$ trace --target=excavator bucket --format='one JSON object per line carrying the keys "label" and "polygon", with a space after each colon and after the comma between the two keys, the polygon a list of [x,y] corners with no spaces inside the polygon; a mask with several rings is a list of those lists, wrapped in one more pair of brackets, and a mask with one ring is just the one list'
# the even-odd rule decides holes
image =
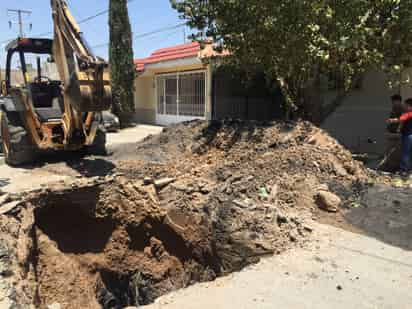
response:
{"label": "excavator bucket", "polygon": [[53,12],[54,28],[54,40],[53,53],[64,88],[64,94],[65,104],[69,105],[79,112],[98,112],[110,109],[112,100],[108,63],[102,59],[94,55],[83,37],[79,27],[68,8],[65,0],[51,0],[51,4]]}

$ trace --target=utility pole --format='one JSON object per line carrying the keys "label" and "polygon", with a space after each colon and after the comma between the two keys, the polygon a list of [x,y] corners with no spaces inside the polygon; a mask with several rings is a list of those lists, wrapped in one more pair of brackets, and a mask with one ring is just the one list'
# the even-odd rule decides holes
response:
{"label": "utility pole", "polygon": [[[27,15],[30,16],[32,12],[32,11],[27,10],[15,9],[7,9],[8,13],[10,13],[17,14],[18,18],[19,30],[19,37],[24,37],[24,28],[23,15]],[[12,23],[11,20],[9,23],[9,24],[11,28]],[[32,26],[32,25],[30,22],[30,30]]]}

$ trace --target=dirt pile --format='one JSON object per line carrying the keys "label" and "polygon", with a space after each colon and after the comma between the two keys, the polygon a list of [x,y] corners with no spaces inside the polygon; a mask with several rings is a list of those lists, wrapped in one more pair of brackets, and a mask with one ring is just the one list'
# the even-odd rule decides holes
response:
{"label": "dirt pile", "polygon": [[148,304],[161,295],[200,281],[208,281],[258,261],[261,256],[281,252],[301,242],[312,230],[310,223],[315,209],[315,195],[320,190],[328,190],[336,194],[345,202],[351,199],[354,189],[369,177],[361,164],[353,160],[350,153],[323,132],[307,123],[285,124],[266,124],[235,122],[208,123],[196,121],[167,128],[160,136],[152,136],[137,145],[136,160],[118,163],[117,176],[94,180],[82,184],[50,188],[24,197],[24,203],[10,214],[0,217],[1,243],[0,251],[10,258],[5,267],[11,281],[10,299],[20,304],[42,308],[57,302],[64,308],[121,308],[131,305]]}
{"label": "dirt pile", "polygon": [[[119,169],[125,173],[134,177],[143,177],[149,174],[153,177],[179,177],[178,183],[183,182],[197,186],[203,182],[219,188],[216,192],[224,193],[228,199],[249,197],[265,199],[273,188],[277,190],[276,202],[286,206],[299,207],[302,203],[302,197],[313,194],[319,185],[328,189],[346,199],[353,193],[353,187],[368,180],[369,174],[362,164],[352,158],[352,154],[326,133],[308,122],[288,123],[261,123],[233,121],[208,123],[199,121],[167,127],[161,135],[149,137],[137,146],[136,156],[144,162],[158,163],[159,167],[152,169],[153,164],[142,166],[135,162],[123,162]],[[303,195],[305,184],[310,184],[310,190]]]}

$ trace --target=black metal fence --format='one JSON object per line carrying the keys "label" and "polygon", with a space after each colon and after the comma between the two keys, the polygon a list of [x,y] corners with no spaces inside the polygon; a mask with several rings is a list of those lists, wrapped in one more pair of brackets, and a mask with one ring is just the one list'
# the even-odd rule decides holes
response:
{"label": "black metal fence", "polygon": [[278,88],[270,88],[266,79],[263,73],[256,73],[251,77],[247,77],[245,73],[226,67],[221,67],[213,72],[213,119],[224,119],[228,118],[246,120],[257,120],[261,121],[278,119],[281,115],[283,98]]}

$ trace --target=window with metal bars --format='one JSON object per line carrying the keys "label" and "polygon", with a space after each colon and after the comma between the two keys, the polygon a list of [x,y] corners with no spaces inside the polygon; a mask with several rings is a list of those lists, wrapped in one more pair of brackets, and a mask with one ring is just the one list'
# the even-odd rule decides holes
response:
{"label": "window with metal bars", "polygon": [[161,75],[157,76],[156,80],[157,96],[157,113],[161,115],[170,115],[194,117],[205,117],[206,87],[206,72],[202,71],[203,72],[190,72]]}

